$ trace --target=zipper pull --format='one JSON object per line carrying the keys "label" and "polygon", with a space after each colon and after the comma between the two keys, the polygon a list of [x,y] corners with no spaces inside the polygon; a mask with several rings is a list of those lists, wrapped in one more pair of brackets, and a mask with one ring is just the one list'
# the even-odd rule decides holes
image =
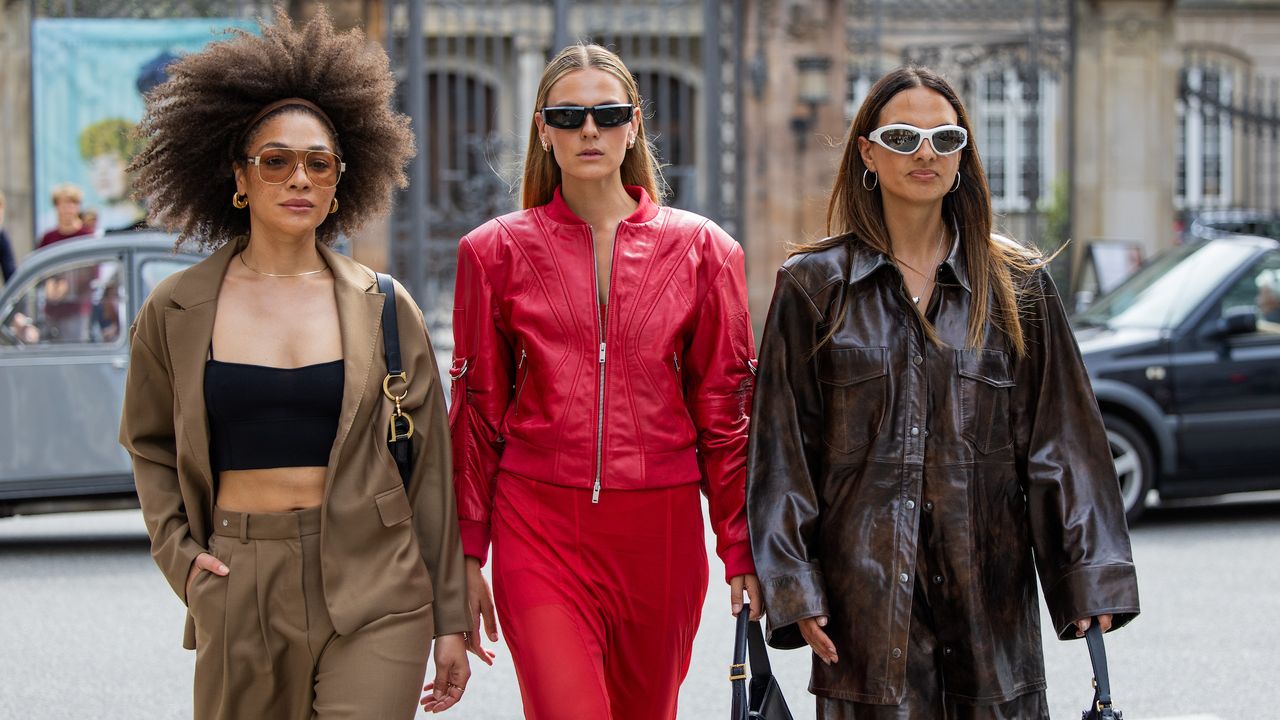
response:
{"label": "zipper pull", "polygon": [[601,490],[601,479],[597,476],[594,482],[593,490],[592,495],[592,504],[598,504]]}
{"label": "zipper pull", "polygon": [[526,358],[526,353],[525,349],[522,349],[520,358],[517,366],[517,370],[521,369]]}
{"label": "zipper pull", "polygon": [[599,363],[604,365],[606,357],[606,346],[605,342],[601,342],[599,350]]}

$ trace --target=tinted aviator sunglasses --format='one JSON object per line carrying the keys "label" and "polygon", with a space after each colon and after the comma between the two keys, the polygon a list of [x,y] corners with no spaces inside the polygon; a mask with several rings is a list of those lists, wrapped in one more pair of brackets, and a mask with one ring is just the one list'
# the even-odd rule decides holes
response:
{"label": "tinted aviator sunglasses", "polygon": [[270,148],[262,151],[259,155],[248,158],[249,163],[257,166],[260,179],[266,184],[284,184],[294,173],[298,165],[302,164],[305,174],[316,187],[325,188],[334,187],[345,170],[345,164],[340,157],[329,151],[286,148]]}
{"label": "tinted aviator sunglasses", "polygon": [[967,145],[968,133],[963,127],[956,125],[943,125],[928,130],[905,124],[889,124],[876,129],[868,135],[868,139],[890,151],[901,154],[908,155],[915,153],[924,141],[928,139],[937,155],[949,155],[959,151]]}
{"label": "tinted aviator sunglasses", "polygon": [[589,112],[598,128],[613,128],[625,125],[631,121],[635,107],[630,104],[610,104],[589,107],[579,106],[562,106],[544,107],[541,111],[544,121],[548,126],[559,129],[576,129],[582,127]]}

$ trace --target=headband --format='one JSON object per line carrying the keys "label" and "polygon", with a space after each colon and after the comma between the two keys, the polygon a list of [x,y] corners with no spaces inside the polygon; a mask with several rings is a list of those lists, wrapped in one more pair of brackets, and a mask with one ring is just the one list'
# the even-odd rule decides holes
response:
{"label": "headband", "polygon": [[257,124],[270,114],[284,107],[294,106],[306,108],[322,119],[331,133],[336,138],[338,133],[334,124],[327,114],[317,105],[305,99],[296,97],[290,97],[273,102],[264,107],[253,117],[240,134],[232,148],[233,159],[237,159],[245,141]]}

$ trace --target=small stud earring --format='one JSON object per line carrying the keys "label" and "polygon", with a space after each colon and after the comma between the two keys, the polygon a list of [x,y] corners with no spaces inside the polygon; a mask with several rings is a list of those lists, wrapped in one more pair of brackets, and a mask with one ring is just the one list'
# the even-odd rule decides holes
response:
{"label": "small stud earring", "polygon": [[549,152],[550,150],[550,144],[545,140],[542,141],[542,146],[544,150],[544,152]]}

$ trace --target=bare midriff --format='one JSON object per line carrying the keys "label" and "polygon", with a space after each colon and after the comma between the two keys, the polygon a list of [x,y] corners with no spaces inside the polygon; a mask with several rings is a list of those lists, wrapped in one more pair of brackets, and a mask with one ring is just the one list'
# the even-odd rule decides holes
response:
{"label": "bare midriff", "polygon": [[327,467],[289,467],[263,469],[226,471],[220,472],[216,504],[220,509],[233,512],[286,512],[315,507],[322,505]]}

